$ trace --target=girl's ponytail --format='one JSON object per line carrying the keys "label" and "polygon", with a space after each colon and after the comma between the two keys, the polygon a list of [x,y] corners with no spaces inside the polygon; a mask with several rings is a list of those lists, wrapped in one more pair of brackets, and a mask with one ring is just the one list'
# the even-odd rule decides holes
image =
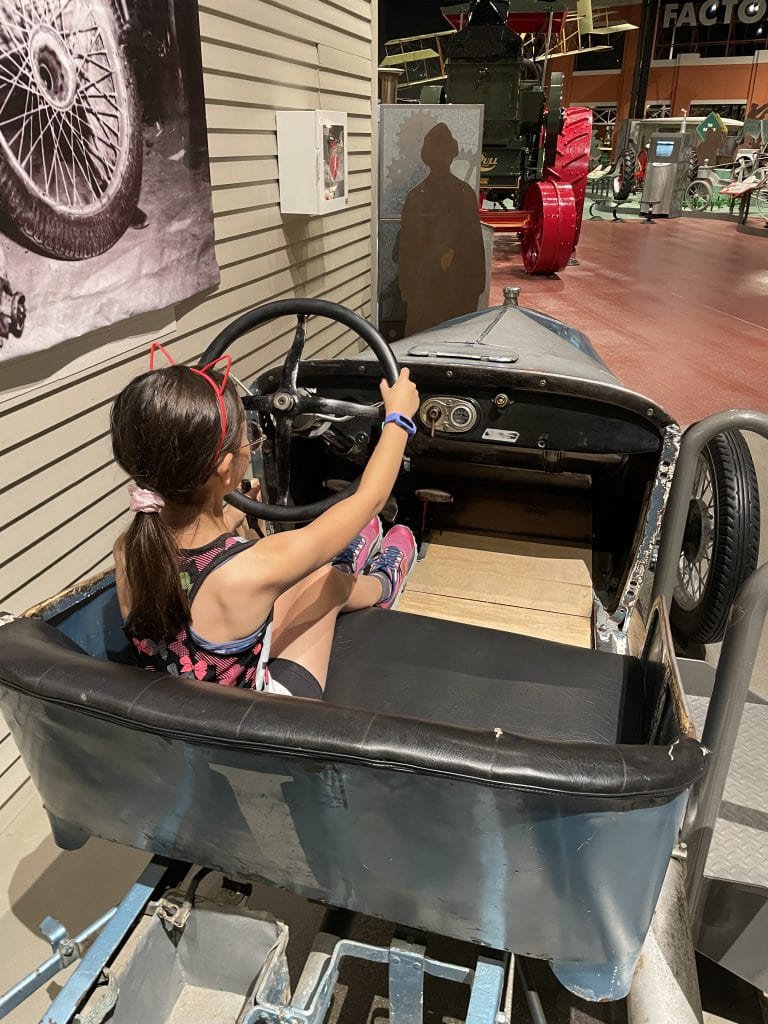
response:
{"label": "girl's ponytail", "polygon": [[175,635],[190,620],[190,606],[180,581],[178,563],[178,549],[171,530],[159,515],[137,512],[124,538],[125,563],[129,570],[132,610],[125,623],[127,631],[142,639],[146,638],[161,642]]}
{"label": "girl's ponytail", "polygon": [[[191,620],[190,605],[179,576],[179,552],[168,520],[179,523],[194,516],[204,503],[204,485],[223,455],[241,448],[246,415],[232,382],[225,384],[222,376],[211,370],[207,379],[184,366],[174,365],[137,376],[118,396],[111,411],[112,446],[117,461],[139,488],[132,491],[131,507],[135,512],[134,520],[124,536],[123,545],[127,578],[131,594],[131,609],[125,628],[139,638],[161,642],[169,640]],[[222,393],[213,389],[220,384]]]}

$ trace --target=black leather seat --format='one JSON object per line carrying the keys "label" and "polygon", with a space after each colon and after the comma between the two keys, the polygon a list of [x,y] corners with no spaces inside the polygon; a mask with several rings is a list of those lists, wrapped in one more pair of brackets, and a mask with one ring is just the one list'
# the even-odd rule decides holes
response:
{"label": "black leather seat", "polygon": [[[45,804],[57,844],[72,850],[94,835],[247,880],[260,879],[327,904],[392,920],[404,926],[547,959],[564,986],[595,999],[620,999],[628,990],[693,783],[703,771],[703,751],[687,730],[664,619],[651,624],[643,669],[634,660],[416,616],[371,610],[341,618],[325,702],[236,690],[99,660],[48,623],[31,620],[14,621],[0,629],[0,707]],[[67,622],[72,632],[102,652],[114,649],[104,630],[106,609],[95,600]],[[652,736],[636,727],[640,711],[655,724]]]}
{"label": "black leather seat", "polygon": [[372,609],[340,617],[337,627],[326,690],[327,703],[475,728],[490,728],[538,738],[611,744],[641,742],[642,675],[638,659],[569,646],[540,639],[415,615]]}

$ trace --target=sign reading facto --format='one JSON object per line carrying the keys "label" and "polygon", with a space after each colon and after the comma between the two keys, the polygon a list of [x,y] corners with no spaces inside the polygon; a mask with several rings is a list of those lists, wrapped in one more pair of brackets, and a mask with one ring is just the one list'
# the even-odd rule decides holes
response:
{"label": "sign reading facto", "polygon": [[750,25],[755,24],[763,20],[768,12],[768,0],[706,0],[702,3],[667,3],[664,8],[663,28],[670,28],[701,25],[707,27],[715,25],[729,25],[735,20],[741,24]]}

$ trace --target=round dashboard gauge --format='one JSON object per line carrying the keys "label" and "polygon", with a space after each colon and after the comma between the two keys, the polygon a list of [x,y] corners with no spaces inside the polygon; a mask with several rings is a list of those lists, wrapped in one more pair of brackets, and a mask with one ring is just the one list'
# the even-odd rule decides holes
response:
{"label": "round dashboard gauge", "polygon": [[450,414],[450,421],[454,427],[462,429],[468,429],[472,424],[475,418],[473,409],[466,405],[457,405],[452,410]]}

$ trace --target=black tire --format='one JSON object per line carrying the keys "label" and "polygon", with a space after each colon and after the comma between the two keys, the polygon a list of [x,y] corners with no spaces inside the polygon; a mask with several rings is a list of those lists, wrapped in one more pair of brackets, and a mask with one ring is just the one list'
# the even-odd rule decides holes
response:
{"label": "black tire", "polygon": [[[104,47],[101,61],[106,60],[119,104],[121,119],[113,166],[105,171],[106,161],[92,162],[90,155],[97,147],[100,138],[90,126],[86,105],[95,93],[77,93],[70,100],[70,106],[60,111],[61,119],[69,118],[73,127],[72,166],[88,166],[82,181],[90,182],[93,199],[82,200],[73,181],[74,198],[61,186],[67,200],[62,201],[56,179],[56,195],[50,182],[54,160],[49,151],[49,167],[35,177],[26,172],[23,152],[14,152],[11,133],[6,137],[0,128],[0,204],[17,230],[45,255],[66,260],[80,260],[106,252],[124,233],[134,217],[141,187],[143,154],[142,118],[134,75],[121,46],[115,18],[107,0],[88,0],[88,10]],[[53,122],[49,119],[41,144],[34,143],[35,156],[53,144],[53,133],[47,129]],[[46,30],[45,22],[54,18],[47,8],[34,8],[34,15]],[[14,59],[5,52],[9,41],[0,36],[0,62]],[[4,102],[14,114],[16,97],[4,95]],[[62,38],[79,39],[82,34],[71,32]],[[35,167],[29,156],[27,168]],[[42,92],[37,102],[46,102]],[[86,126],[87,133],[76,126]],[[21,135],[22,145],[27,135]]]}
{"label": "black tire", "polygon": [[688,180],[692,183],[697,180],[699,169],[699,157],[696,149],[692,148],[690,152],[688,172]]}
{"label": "black tire", "polygon": [[737,431],[728,431],[716,436],[704,449],[699,461],[684,539],[670,617],[675,636],[683,643],[715,643],[722,639],[731,605],[740,587],[757,566],[760,535],[760,510],[757,477],[749,449],[742,435]]}
{"label": "black tire", "polygon": [[612,180],[613,197],[616,202],[624,202],[629,198],[635,188],[637,168],[637,157],[634,149],[630,147],[624,151],[618,162],[618,173]]}

